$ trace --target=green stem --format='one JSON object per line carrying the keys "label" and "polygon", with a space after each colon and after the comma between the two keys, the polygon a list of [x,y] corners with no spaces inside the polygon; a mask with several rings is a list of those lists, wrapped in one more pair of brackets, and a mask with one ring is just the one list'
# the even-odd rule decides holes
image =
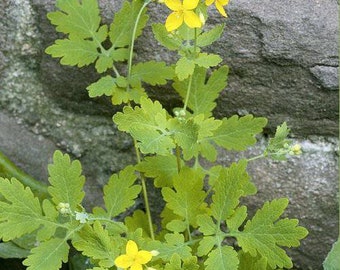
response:
{"label": "green stem", "polygon": [[11,161],[1,152],[0,153],[0,176],[11,179],[13,177],[20,181],[23,185],[30,187],[34,193],[36,195],[42,199],[50,197],[47,190],[47,186],[41,182],[38,181],[23,171],[21,170]]}
{"label": "green stem", "polygon": [[[145,1],[139,12],[136,18],[134,27],[132,32],[130,48],[128,61],[128,65],[127,78],[129,82],[129,80],[131,76],[132,60],[133,56],[134,44],[135,41],[138,24],[143,11],[146,7],[151,1],[151,0]],[[151,214],[146,184],[144,175],[140,173],[140,178],[142,186],[142,190],[143,194],[145,207],[148,220],[149,227],[150,233],[151,238],[154,240],[153,224]],[[134,145],[137,159],[137,163],[141,163],[141,158],[139,150],[137,146],[137,142],[134,138]],[[132,107],[130,102],[128,102],[128,106]],[[129,84],[126,89],[129,90]]]}
{"label": "green stem", "polygon": [[192,75],[189,76],[189,81],[187,91],[185,100],[183,110],[186,111],[187,106],[191,90],[192,80]]}
{"label": "green stem", "polygon": [[[189,81],[187,91],[185,100],[183,110],[186,111],[187,106],[190,95],[192,83],[192,75],[189,76]],[[196,56],[197,42],[197,30],[195,27],[194,34],[194,53]]]}
{"label": "green stem", "polygon": [[251,158],[250,158],[246,161],[250,162],[248,161],[252,161],[262,158],[266,157],[265,156],[264,154],[260,154],[262,155],[255,156]]}
{"label": "green stem", "polygon": [[180,172],[181,166],[181,156],[180,158],[181,153],[180,148],[177,144],[176,147],[176,151],[177,167],[178,173]]}
{"label": "green stem", "polygon": [[140,18],[143,12],[143,11],[146,7],[151,1],[152,0],[147,0],[149,1],[145,1],[138,14],[136,18],[136,19],[132,34],[130,47],[128,63],[128,69],[127,76],[129,82],[129,80],[131,75],[132,61],[133,56],[134,44],[136,36],[137,29]]}

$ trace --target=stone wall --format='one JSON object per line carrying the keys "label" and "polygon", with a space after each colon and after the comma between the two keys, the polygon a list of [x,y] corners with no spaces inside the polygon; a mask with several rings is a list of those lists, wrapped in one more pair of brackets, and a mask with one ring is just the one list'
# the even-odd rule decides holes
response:
{"label": "stone wall", "polygon": [[[248,113],[269,118],[269,124],[259,145],[250,150],[249,155],[257,154],[265,144],[267,136],[274,132],[276,126],[286,120],[291,129],[293,138],[303,146],[304,154],[283,163],[261,160],[251,162],[249,171],[258,187],[260,193],[247,201],[253,210],[259,207],[263,201],[277,197],[288,197],[291,202],[288,211],[288,216],[299,218],[302,225],[308,228],[310,234],[300,247],[291,252],[297,267],[304,269],[322,269],[322,262],[338,234],[337,190],[338,168],[338,87],[338,4],[336,0],[231,0],[228,10],[229,16],[222,39],[207,49],[221,55],[231,69],[228,86],[219,98],[215,115],[219,117]],[[89,100],[85,87],[99,78],[92,67],[80,69],[60,66],[59,62],[44,54],[44,50],[58,36],[46,18],[46,12],[53,10],[54,0],[1,0],[0,7],[0,149],[23,169],[41,181],[47,181],[46,168],[54,150],[59,149],[70,154],[82,162],[87,181],[86,187],[88,194],[86,201],[88,209],[101,202],[101,188],[106,182],[110,174],[119,170],[134,160],[131,141],[128,136],[117,131],[110,119],[115,110],[106,99]],[[137,58],[141,60],[150,58],[170,61],[175,56],[168,53],[155,42],[148,26],[144,35],[137,43]],[[158,96],[169,108],[177,104],[179,99],[168,89],[150,89],[150,96]],[[106,23],[122,1],[100,0],[102,11]],[[151,8],[151,21],[164,21],[167,10],[165,6],[159,13],[159,6],[154,3]],[[228,164],[238,155],[221,151],[219,163]],[[223,19],[214,12],[207,24],[219,23]]]}

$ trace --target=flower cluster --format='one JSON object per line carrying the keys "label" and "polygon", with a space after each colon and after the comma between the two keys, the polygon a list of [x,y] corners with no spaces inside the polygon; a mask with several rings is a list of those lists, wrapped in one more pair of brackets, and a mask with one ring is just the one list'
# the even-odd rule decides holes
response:
{"label": "flower cluster", "polygon": [[71,214],[70,204],[69,203],[65,203],[61,202],[57,205],[57,209],[62,215],[66,215]]}
{"label": "flower cluster", "polygon": [[[199,0],[164,0],[165,5],[173,12],[167,17],[165,24],[167,31],[173,31],[179,28],[184,22],[188,27],[193,28],[200,28],[204,23],[204,17],[202,13],[197,14],[195,10],[199,4]],[[209,6],[215,3],[215,6],[220,13],[222,15],[226,17],[227,15],[224,8],[229,2],[229,0],[205,0],[205,5]]]}

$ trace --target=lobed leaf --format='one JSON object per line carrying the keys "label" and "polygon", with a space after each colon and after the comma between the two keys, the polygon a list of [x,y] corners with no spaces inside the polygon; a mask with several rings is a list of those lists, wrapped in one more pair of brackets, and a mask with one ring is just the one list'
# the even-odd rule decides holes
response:
{"label": "lobed leaf", "polygon": [[[109,36],[113,47],[121,47],[130,46],[132,37],[132,32],[135,25],[136,19],[140,11],[144,1],[138,0],[134,0],[130,2],[124,1],[122,8],[115,14],[112,24],[110,26]],[[140,35],[147,22],[148,18],[145,8],[142,13],[138,24],[136,30],[136,39]]]}
{"label": "lobed leaf", "polygon": [[119,246],[116,241],[114,242],[112,238],[108,235],[108,231],[104,229],[102,225],[98,221],[94,221],[93,227],[87,224],[77,233],[72,242],[73,246],[84,255],[97,261],[98,265],[102,267],[109,268],[114,265],[114,259],[120,254]]}
{"label": "lobed leaf", "polygon": [[104,201],[107,212],[109,218],[115,217],[125,211],[129,207],[133,205],[136,198],[141,190],[141,186],[135,184],[137,177],[133,166],[128,166],[118,174],[113,174],[110,179],[107,185],[104,186]]}
{"label": "lobed leaf", "polygon": [[229,168],[222,168],[220,175],[213,188],[214,194],[212,197],[211,212],[213,216],[217,221],[219,223],[228,219],[233,215],[241,197],[256,193],[256,187],[249,181],[249,177],[246,171],[247,161],[243,159],[237,163],[233,163]]}
{"label": "lobed leaf", "polygon": [[148,61],[150,62],[141,62],[137,64],[132,66],[131,73],[131,79],[137,79],[141,81],[145,82],[151,85],[162,85],[166,84],[168,80],[172,79],[174,76],[174,72],[172,67],[166,66],[166,63],[164,62]]}
{"label": "lobed leaf", "polygon": [[298,220],[294,219],[284,219],[278,220],[283,213],[288,204],[288,199],[283,198],[281,199],[277,199],[270,202],[266,202],[261,209],[257,211],[252,220],[247,222],[242,232],[235,233],[238,243],[244,252],[249,252],[250,255],[254,257],[258,254],[267,259],[269,265],[274,269],[277,267],[282,267],[291,268],[293,265],[291,260],[286,253],[280,246],[288,247],[297,246],[300,244],[300,240],[304,238],[308,233],[306,229],[298,225]]}
{"label": "lobed leaf", "polygon": [[[29,187],[25,187],[17,180],[13,177],[11,180],[0,178],[0,193],[4,198],[5,200],[0,202],[0,239],[7,241],[20,237],[25,234],[31,233],[42,226],[49,232],[44,235],[47,238],[54,234],[57,224],[55,224],[53,219],[50,219],[48,215],[44,215],[39,200],[34,195]],[[54,208],[52,211],[57,212]],[[54,216],[53,212],[51,216]]]}
{"label": "lobed leaf", "polygon": [[283,124],[277,127],[275,135],[273,138],[270,138],[269,143],[265,151],[267,152],[272,159],[279,160],[286,160],[286,153],[285,151],[281,152],[280,150],[285,148],[286,145],[290,143],[291,142],[287,139],[288,133],[289,135],[290,130],[287,126],[286,122],[283,123]]}
{"label": "lobed leaf", "polygon": [[179,80],[180,81],[184,81],[182,80],[186,79],[194,73],[195,67],[195,62],[192,60],[185,57],[181,57],[176,63],[175,72]]}
{"label": "lobed leaf", "polygon": [[48,47],[45,52],[53,57],[57,58],[61,58],[60,62],[62,65],[66,65],[82,67],[88,65],[92,63],[96,60],[99,55],[97,49],[97,45],[94,41],[88,40],[84,40],[77,38],[71,39],[60,39],[56,40],[54,44]]}
{"label": "lobed leaf", "polygon": [[165,25],[160,23],[157,23],[152,25],[152,29],[154,34],[154,36],[159,43],[165,47],[170,50],[178,50],[182,45],[182,41],[177,38],[171,33],[170,33],[166,30]]}
{"label": "lobed leaf", "polygon": [[162,189],[162,194],[165,201],[167,202],[166,207],[172,210],[177,215],[183,218],[187,225],[192,225],[193,227],[197,227],[197,216],[206,212],[206,204],[204,201],[206,197],[206,193],[203,189],[203,182],[204,174],[194,170],[187,167],[183,167],[178,176],[175,176],[173,180],[174,186],[174,190],[170,188],[166,187]]}
{"label": "lobed leaf", "polygon": [[68,154],[63,155],[61,151],[57,150],[53,156],[53,164],[48,165],[49,179],[51,186],[48,187],[48,191],[52,197],[52,201],[57,205],[60,203],[69,203],[71,210],[75,210],[78,205],[81,204],[85,194],[83,188],[85,181],[85,177],[81,175],[82,170],[80,162],[77,160],[71,162],[70,158]]}
{"label": "lobed leaf", "polygon": [[[215,101],[221,91],[226,87],[227,83],[228,72],[229,70],[227,66],[223,66],[213,72],[212,73],[208,80],[206,80],[206,76],[207,70],[204,68],[196,68],[194,74],[193,72],[191,87],[191,93],[189,97],[188,103],[188,107],[192,110],[194,115],[204,114],[207,118],[212,115],[212,111],[216,106]],[[183,99],[185,99],[189,83],[189,79],[182,81],[175,80],[173,85],[174,89],[178,92]]]}
{"label": "lobed leaf", "polygon": [[267,119],[262,117],[255,118],[251,115],[247,115],[239,118],[239,117],[235,115],[229,118],[222,118],[222,124],[217,130],[211,138],[216,144],[228,150],[246,150],[246,148],[256,143],[255,135],[261,132],[264,127],[267,123]]}
{"label": "lobed leaf", "polygon": [[[154,182],[156,187],[167,187],[165,186],[172,187],[173,185],[173,180],[172,180],[174,176],[178,175],[178,169],[177,160],[176,156],[172,155],[164,156],[159,155],[155,156],[146,157],[141,163],[137,164],[136,169],[144,173],[144,176],[154,178]],[[181,167],[183,163],[181,160]]]}
{"label": "lobed leaf", "polygon": [[268,270],[267,258],[258,256],[254,257],[252,256],[248,253],[246,253],[241,250],[241,251],[238,252],[238,254],[240,262],[238,270],[247,270],[251,269],[262,270]]}
{"label": "lobed leaf", "polygon": [[98,97],[103,95],[110,96],[112,95],[115,88],[117,87],[115,83],[115,79],[109,75],[106,76],[101,78],[97,81],[98,82],[93,83],[86,88],[89,92],[89,96],[92,97]]}
{"label": "lobed leaf", "polygon": [[207,68],[217,66],[222,60],[222,58],[218,55],[215,54],[199,53],[197,57],[194,61],[199,67],[202,67]]}
{"label": "lobed leaf", "polygon": [[39,245],[31,250],[31,254],[23,261],[23,265],[28,266],[27,270],[47,270],[45,269],[53,270],[57,270],[61,268],[63,262],[67,262],[68,260],[69,246],[66,241],[68,239],[58,238],[54,238],[44,242],[40,243]]}
{"label": "lobed leaf", "polygon": [[195,270],[199,269],[199,265],[197,263],[197,257],[191,256],[193,257],[188,258],[183,260],[183,264],[179,255],[175,253],[171,258],[169,263],[166,264],[164,270]]}
{"label": "lobed leaf", "polygon": [[220,38],[224,28],[225,24],[220,24],[215,26],[211,29],[209,31],[203,32],[197,37],[197,41],[196,45],[200,47],[202,47],[210,45],[214,42]]}
{"label": "lobed leaf", "polygon": [[160,253],[157,257],[163,260],[164,261],[170,261],[172,257],[174,254],[178,254],[180,258],[184,260],[192,257],[191,250],[187,243],[184,242],[184,237],[182,234],[176,233],[172,233],[174,234],[167,234],[164,236],[165,240],[165,242],[155,241],[150,241],[147,245],[147,249],[150,250],[156,250]]}
{"label": "lobed leaf", "polygon": [[138,147],[139,147],[142,153],[147,154],[158,153],[156,154],[164,155],[168,154],[171,149],[176,148],[172,138],[169,135],[167,114],[158,101],[152,102],[150,99],[142,97],[140,101],[142,105],[132,108],[127,106],[123,108],[123,113],[119,112],[114,116],[113,120],[118,126],[119,130],[128,132],[136,139]]}
{"label": "lobed leaf", "polygon": [[205,264],[206,268],[204,269],[209,270],[233,270],[238,269],[239,260],[238,259],[237,253],[232,247],[228,246],[218,246],[218,247],[208,254],[208,257],[204,264]]}
{"label": "lobed leaf", "polygon": [[56,30],[63,33],[68,34],[72,37],[76,37],[84,39],[92,37],[92,33],[96,32],[99,27],[100,22],[101,18],[99,14],[99,9],[97,0],[57,0],[56,7],[60,9],[60,11],[51,12],[46,15],[51,22],[51,24],[56,25]]}

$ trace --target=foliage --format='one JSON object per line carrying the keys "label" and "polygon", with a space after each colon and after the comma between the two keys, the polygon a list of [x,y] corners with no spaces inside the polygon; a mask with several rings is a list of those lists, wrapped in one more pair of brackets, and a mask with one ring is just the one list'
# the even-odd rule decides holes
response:
{"label": "foliage", "polygon": [[[289,130],[286,123],[279,126],[262,154],[248,159],[243,158],[225,167],[215,164],[219,147],[229,151],[243,151],[256,143],[257,137],[268,123],[266,118],[247,115],[240,117],[235,115],[217,120],[213,115],[217,97],[226,88],[229,69],[226,65],[218,65],[223,61],[219,55],[204,52],[205,47],[220,39],[225,24],[219,24],[205,31],[204,24],[208,16],[206,4],[201,1],[179,1],[169,0],[165,2],[171,11],[166,24],[153,24],[152,29],[156,40],[167,49],[177,51],[179,58],[173,66],[161,61],[149,61],[133,63],[134,43],[148,22],[147,7],[151,2],[138,0],[125,1],[109,25],[102,24],[97,0],[56,0],[57,11],[48,13],[49,20],[64,37],[47,48],[45,52],[59,59],[61,64],[80,67],[93,64],[101,77],[86,88],[91,98],[110,97],[113,105],[122,105],[122,110],[113,116],[113,121],[119,130],[130,134],[134,142],[138,164],[130,165],[111,177],[103,189],[103,206],[86,211],[82,204],[85,194],[83,189],[85,181],[80,162],[59,151],[55,151],[52,164],[48,166],[50,186],[41,188],[43,192],[34,192],[15,178],[0,178],[0,238],[4,241],[0,245],[0,256],[26,258],[23,263],[30,270],[60,269],[61,265],[70,260],[70,265],[76,265],[70,251],[76,249],[85,270],[85,260],[90,270],[123,269],[141,269],[146,265],[152,269],[177,270],[183,269],[230,270],[291,268],[293,264],[283,248],[298,247],[308,230],[298,225],[298,219],[280,218],[288,204],[287,198],[276,199],[264,203],[252,218],[248,217],[247,207],[241,203],[243,197],[256,194],[257,189],[247,172],[248,163],[257,158],[265,157],[282,160],[302,152],[298,145],[292,146],[288,136]],[[171,79],[173,88],[183,100],[183,106],[169,111],[158,101],[149,99],[146,89],[151,86],[167,84]],[[161,216],[162,227],[158,229],[152,221],[150,210],[146,180],[159,189],[165,206]],[[141,195],[144,199],[144,209],[135,209],[135,201]],[[221,1],[216,1],[215,6],[222,15],[226,15]],[[127,215],[126,209],[130,209],[131,215]],[[210,6],[214,1],[206,1]],[[123,62],[127,68],[121,68]]]}

